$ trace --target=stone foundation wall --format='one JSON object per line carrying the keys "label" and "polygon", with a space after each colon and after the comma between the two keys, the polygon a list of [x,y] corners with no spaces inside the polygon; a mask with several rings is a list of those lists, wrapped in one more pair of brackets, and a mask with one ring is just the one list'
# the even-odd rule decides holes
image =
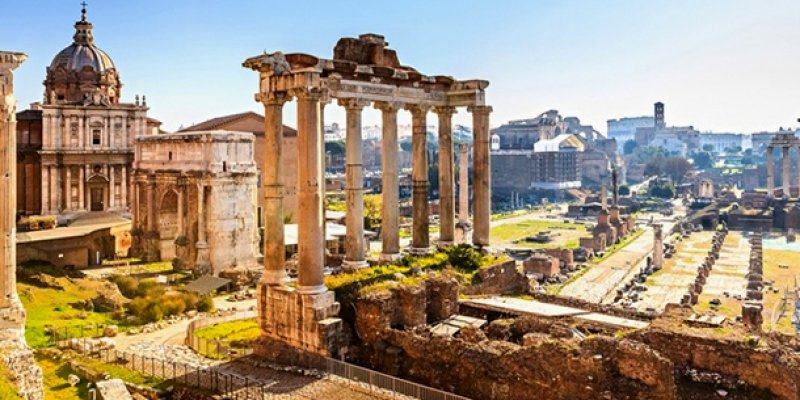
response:
{"label": "stone foundation wall", "polygon": [[641,342],[661,354],[672,362],[677,370],[695,369],[715,372],[725,376],[734,378],[756,388],[769,390],[777,399],[793,400],[800,398],[800,358],[778,344],[774,346],[751,346],[740,340],[725,340],[678,333],[657,328],[631,334],[631,339]]}
{"label": "stone foundation wall", "polygon": [[461,288],[461,293],[468,295],[485,294],[500,294],[518,291],[525,291],[527,288],[527,280],[524,275],[518,271],[514,260],[509,260],[489,267],[480,269],[477,273],[477,279],[478,283]]}
{"label": "stone foundation wall", "polygon": [[672,376],[673,367],[670,361],[636,343],[605,337],[592,337],[580,343],[554,340],[544,337],[539,340],[528,340],[525,346],[505,341],[485,340],[473,342],[457,338],[423,335],[395,330],[385,330],[377,343],[363,345],[360,353],[372,368],[392,373],[411,380],[476,399],[530,400],[532,392],[542,399],[588,399],[611,398],[652,399],[675,399],[675,388]]}

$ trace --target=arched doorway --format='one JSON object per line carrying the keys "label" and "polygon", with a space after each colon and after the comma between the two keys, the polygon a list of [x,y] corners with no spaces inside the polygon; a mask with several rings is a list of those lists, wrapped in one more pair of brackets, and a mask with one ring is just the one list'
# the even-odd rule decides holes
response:
{"label": "arched doorway", "polygon": [[170,189],[162,196],[159,206],[158,222],[158,226],[160,245],[160,260],[170,260],[176,257],[176,248],[175,241],[177,237],[178,207],[178,198],[177,194],[174,190]]}
{"label": "arched doorway", "polygon": [[106,209],[107,204],[108,184],[108,180],[104,177],[100,175],[94,175],[86,182],[86,187],[88,203],[87,207],[89,211],[102,211]]}

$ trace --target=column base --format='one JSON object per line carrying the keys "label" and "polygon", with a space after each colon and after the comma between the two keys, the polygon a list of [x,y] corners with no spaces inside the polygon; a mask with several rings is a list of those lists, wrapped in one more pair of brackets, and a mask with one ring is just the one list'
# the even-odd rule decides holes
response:
{"label": "column base", "polygon": [[400,253],[381,253],[379,257],[379,261],[384,262],[389,262],[391,263],[397,261],[403,257]]}
{"label": "column base", "polygon": [[429,247],[422,248],[416,247],[413,247],[409,248],[409,253],[413,254],[411,255],[422,256],[427,255],[431,253],[431,248]]}
{"label": "column base", "polygon": [[285,270],[277,271],[268,270],[263,272],[261,279],[259,280],[259,284],[270,285],[283,285],[291,280]]}
{"label": "column base", "polygon": [[313,295],[320,294],[324,293],[328,291],[327,287],[323,284],[313,286],[297,286],[296,290],[298,294],[309,295]]}
{"label": "column base", "polygon": [[369,267],[369,263],[365,260],[344,260],[342,263],[342,268],[346,271],[353,271]]}
{"label": "column base", "polygon": [[437,242],[437,248],[440,249],[440,250],[454,245],[454,241],[448,240],[445,241],[441,240]]}

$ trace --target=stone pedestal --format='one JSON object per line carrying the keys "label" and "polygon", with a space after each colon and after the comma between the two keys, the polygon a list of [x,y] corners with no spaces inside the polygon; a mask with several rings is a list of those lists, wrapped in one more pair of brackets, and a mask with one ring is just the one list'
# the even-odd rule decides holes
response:
{"label": "stone pedestal", "polygon": [[333,292],[329,291],[317,294],[303,294],[290,287],[260,284],[258,289],[259,301],[259,324],[262,334],[254,349],[255,354],[278,362],[292,364],[314,359],[314,356],[337,357],[346,351],[349,340],[345,326],[338,316],[340,305],[335,300]]}

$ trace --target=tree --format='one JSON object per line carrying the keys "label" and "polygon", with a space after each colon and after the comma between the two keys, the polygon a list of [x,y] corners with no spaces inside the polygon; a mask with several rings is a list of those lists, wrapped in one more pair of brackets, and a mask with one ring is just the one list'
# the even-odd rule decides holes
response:
{"label": "tree", "polygon": [[754,164],[754,161],[752,157],[750,156],[744,156],[741,161],[742,164],[745,165],[750,165]]}
{"label": "tree", "polygon": [[345,144],[341,141],[332,141],[330,142],[325,142],[325,153],[329,153],[333,156],[345,156]]}
{"label": "tree", "polygon": [[691,165],[685,158],[681,157],[669,157],[663,160],[661,167],[662,172],[671,178],[673,182],[678,183],[682,181],[686,173],[691,169]]}
{"label": "tree", "polygon": [[713,165],[713,159],[710,153],[704,151],[702,152],[698,152],[693,155],[694,166],[699,169],[710,169]]}
{"label": "tree", "polygon": [[674,188],[671,184],[667,184],[662,186],[654,186],[650,189],[650,193],[652,196],[669,199],[669,198],[673,198],[675,193]]}
{"label": "tree", "polygon": [[620,196],[626,196],[630,195],[630,187],[626,185],[621,185],[623,186],[620,186],[618,191]]}
{"label": "tree", "polygon": [[657,158],[646,163],[643,173],[646,176],[658,176],[662,174],[661,167],[661,158]]}
{"label": "tree", "polygon": [[702,150],[706,151],[707,152],[713,152],[714,150],[714,146],[710,144],[706,144],[702,146]]}
{"label": "tree", "polygon": [[628,154],[632,154],[634,150],[638,147],[638,143],[636,141],[632,140],[627,140],[623,145],[623,154],[628,155]]}

